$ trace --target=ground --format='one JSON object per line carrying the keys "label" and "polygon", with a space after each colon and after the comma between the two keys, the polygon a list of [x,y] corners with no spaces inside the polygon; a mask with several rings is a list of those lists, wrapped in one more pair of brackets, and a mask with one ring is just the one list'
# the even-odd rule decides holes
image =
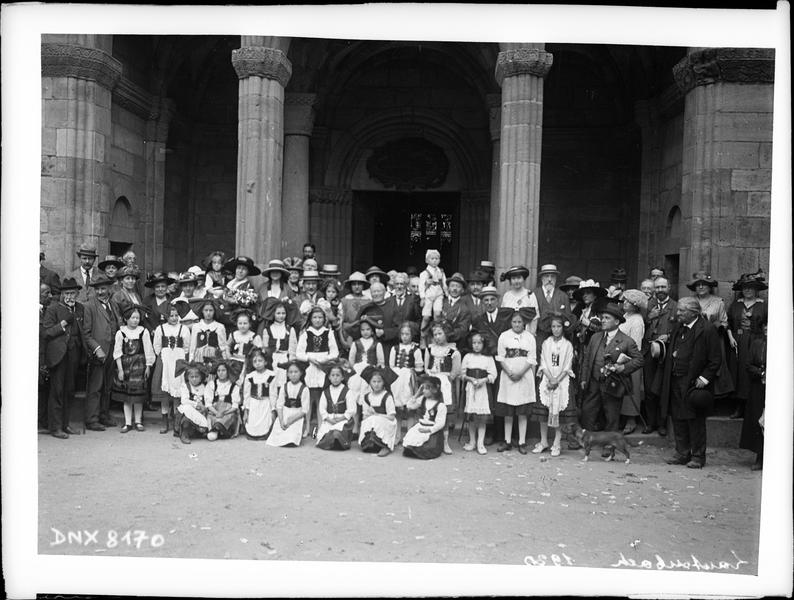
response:
{"label": "ground", "polygon": [[632,449],[632,463],[602,461],[596,451],[586,463],[580,451],[566,451],[559,457],[497,453],[493,445],[485,456],[467,452],[453,439],[454,454],[430,461],[411,460],[396,452],[385,458],[363,453],[355,446],[348,452],[322,452],[306,440],[300,448],[272,448],[243,438],[212,442],[198,439],[186,446],[170,434],[161,436],[156,413],[147,413],[147,431],[122,434],[117,429],[58,439],[39,434],[39,548],[41,553],[127,556],[287,560],[398,561],[509,564],[571,564],[577,566],[629,568],[651,568],[706,570],[712,565],[723,572],[755,574],[757,570],[761,472],[750,472],[753,455],[741,450],[710,449],[703,471],[664,464],[671,449],[646,444]]}

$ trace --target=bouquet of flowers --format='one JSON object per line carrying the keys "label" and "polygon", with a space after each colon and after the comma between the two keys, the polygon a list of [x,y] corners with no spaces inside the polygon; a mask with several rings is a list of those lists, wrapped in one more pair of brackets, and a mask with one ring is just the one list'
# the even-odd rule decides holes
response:
{"label": "bouquet of flowers", "polygon": [[237,289],[232,291],[229,298],[232,302],[245,307],[253,306],[258,301],[258,294],[252,290],[242,289]]}

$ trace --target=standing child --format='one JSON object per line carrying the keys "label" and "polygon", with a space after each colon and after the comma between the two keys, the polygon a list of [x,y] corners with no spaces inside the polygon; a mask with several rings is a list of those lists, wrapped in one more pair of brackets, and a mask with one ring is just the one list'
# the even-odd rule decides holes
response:
{"label": "standing child", "polygon": [[232,314],[236,327],[236,331],[232,332],[228,339],[228,349],[229,357],[238,364],[239,369],[235,369],[239,376],[238,384],[242,384],[246,372],[245,368],[248,356],[254,348],[263,348],[263,343],[259,336],[251,329],[253,316],[247,309],[239,309]]}
{"label": "standing child", "polygon": [[283,386],[287,379],[285,364],[295,357],[297,342],[297,336],[294,328],[287,323],[288,310],[285,304],[279,301],[273,304],[271,308],[265,314],[260,333],[262,346],[266,348],[271,355],[278,387]]}
{"label": "standing child", "polygon": [[214,441],[219,438],[229,438],[236,437],[239,432],[239,408],[241,400],[238,382],[242,367],[238,361],[229,360],[216,362],[213,366],[214,379],[205,387],[205,404],[207,408],[208,431],[207,440]]}
{"label": "standing child", "polygon": [[434,249],[429,249],[426,253],[425,261],[428,267],[419,274],[419,292],[420,302],[422,306],[422,317],[421,330],[423,331],[427,328],[431,321],[433,316],[433,306],[436,299],[447,294],[447,290],[446,277],[443,269],[439,267],[441,256],[439,251]]}
{"label": "standing child", "polygon": [[[389,353],[389,366],[397,375],[397,379],[391,387],[396,407],[397,419],[397,432],[398,442],[402,435],[402,422],[410,419],[408,405],[416,392],[416,378],[424,369],[421,351],[418,344],[413,341],[418,333],[416,324],[409,321],[401,323],[399,333],[400,343],[392,348]],[[413,423],[408,423],[407,430],[411,427]]]}
{"label": "standing child", "polygon": [[[440,383],[440,388],[446,409],[446,418],[448,427],[455,422],[456,414],[456,400],[453,383],[457,381],[461,371],[461,356],[455,345],[448,342],[448,336],[451,332],[451,328],[446,321],[438,321],[433,324],[431,328],[433,342],[429,346],[425,355],[425,373],[439,377]],[[445,426],[443,436],[443,450],[445,454],[453,454],[449,444],[449,428]]]}
{"label": "standing child", "polygon": [[534,310],[523,308],[515,311],[511,319],[511,329],[499,335],[496,360],[502,365],[495,414],[504,417],[504,440],[496,450],[500,452],[512,449],[512,429],[514,416],[518,416],[518,428],[519,440],[518,449],[521,454],[526,454],[527,416],[530,412],[530,404],[535,400],[535,389],[534,368],[537,364],[536,356],[537,352],[535,337],[525,329],[534,317]]}
{"label": "standing child", "polygon": [[243,388],[243,421],[247,437],[252,440],[262,440],[266,438],[273,425],[273,414],[278,391],[275,374],[269,367],[269,357],[261,348],[253,348],[250,357],[250,365],[252,370],[245,376]]}
{"label": "standing child", "polygon": [[419,392],[409,405],[413,409],[417,409],[420,416],[419,421],[407,432],[403,441],[403,455],[423,459],[431,459],[439,457],[443,453],[444,443],[443,432],[446,428],[446,409],[440,389],[441,382],[439,378],[434,376],[423,376]]}
{"label": "standing child", "polygon": [[397,427],[395,406],[393,396],[386,388],[386,383],[383,372],[379,369],[373,368],[364,372],[364,376],[372,390],[360,399],[363,419],[361,423],[359,437],[359,445],[364,452],[377,452],[379,457],[384,457],[390,454],[394,447]]}
{"label": "standing child", "polygon": [[319,288],[320,298],[317,303],[326,313],[328,321],[328,325],[332,330],[337,339],[337,345],[340,341],[340,332],[342,321],[342,312],[339,283],[334,279],[327,279],[321,283]]}
{"label": "standing child", "polygon": [[309,410],[310,401],[309,390],[302,380],[304,375],[302,365],[297,361],[291,361],[287,367],[287,383],[279,390],[276,407],[277,417],[273,424],[273,428],[267,441],[267,446],[299,446],[301,442],[304,423]]}
{"label": "standing child", "polygon": [[201,316],[201,320],[191,327],[191,339],[189,356],[191,361],[208,363],[221,358],[228,358],[228,350],[225,326],[216,320],[216,305],[211,299],[206,299],[195,308]]}
{"label": "standing child", "polygon": [[225,260],[225,253],[218,250],[210,253],[202,263],[202,267],[205,269],[206,273],[204,284],[204,288],[209,290],[216,286],[225,287],[229,278],[223,271],[223,267]]}
{"label": "standing child", "polygon": [[317,434],[316,447],[326,450],[348,450],[351,446],[354,417],[357,407],[355,398],[344,382],[345,370],[343,364],[333,364],[328,371],[328,384],[324,389],[318,406],[320,423]]}
{"label": "standing child", "polygon": [[209,423],[206,416],[207,410],[205,403],[205,398],[207,371],[207,366],[203,363],[178,361],[176,374],[184,373],[184,381],[181,391],[181,401],[177,410],[182,414],[180,429],[180,439],[183,444],[191,444],[190,438],[207,434]]}
{"label": "standing child", "polygon": [[322,308],[315,306],[308,313],[305,327],[301,333],[296,348],[296,359],[303,362],[308,362],[305,379],[310,392],[310,404],[304,427],[303,437],[308,437],[313,416],[316,415],[318,401],[325,383],[326,376],[322,368],[328,361],[338,358],[339,353],[337,343],[331,331],[326,325],[327,318]]}
{"label": "standing child", "polygon": [[463,357],[461,364],[462,377],[465,384],[465,392],[466,396],[465,411],[468,422],[469,441],[463,448],[467,451],[472,451],[476,447],[479,454],[484,455],[487,451],[484,443],[486,423],[487,418],[490,414],[490,404],[489,399],[492,394],[491,385],[495,382],[497,374],[496,367],[493,357],[483,354],[484,346],[484,337],[478,333],[474,333],[470,341],[472,350]]}
{"label": "standing child", "polygon": [[144,307],[135,305],[127,305],[122,314],[125,324],[116,332],[113,356],[117,367],[117,374],[112,387],[115,398],[123,403],[125,424],[121,429],[121,433],[126,433],[132,429],[133,410],[135,419],[134,424],[137,431],[145,431],[142,423],[143,411],[143,402],[149,389],[147,384],[151,367],[155,361],[155,356],[148,331],[140,324],[145,313]]}
{"label": "standing child", "polygon": [[356,401],[371,390],[361,376],[362,371],[369,366],[385,368],[385,358],[382,344],[375,338],[374,333],[375,325],[368,314],[361,318],[359,325],[360,337],[351,346],[349,353],[349,360],[355,373],[349,380],[348,385]]}
{"label": "standing child", "polygon": [[559,456],[562,436],[562,425],[576,422],[576,409],[570,395],[576,388],[569,384],[570,378],[574,377],[573,367],[574,351],[572,343],[564,337],[565,329],[571,325],[564,315],[552,313],[543,318],[549,321],[550,336],[542,343],[539,370],[541,377],[539,388],[539,399],[531,407],[531,420],[539,422],[541,440],[531,451],[538,454],[548,448],[548,427],[555,427],[555,437],[551,449],[551,456]]}
{"label": "standing child", "polygon": [[178,435],[177,418],[183,380],[176,376],[176,361],[185,360],[190,343],[190,330],[179,322],[179,311],[175,305],[169,304],[167,322],[154,329],[154,336],[153,349],[157,357],[154,370],[152,389],[153,399],[160,402],[163,425],[159,433],[164,434],[169,431],[169,413],[173,415],[174,435]]}

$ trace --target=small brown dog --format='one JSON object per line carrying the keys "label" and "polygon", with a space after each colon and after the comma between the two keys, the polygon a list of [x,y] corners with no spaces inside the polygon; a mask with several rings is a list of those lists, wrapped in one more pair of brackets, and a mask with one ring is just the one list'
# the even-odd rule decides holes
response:
{"label": "small brown dog", "polygon": [[618,431],[605,431],[595,432],[586,430],[576,426],[575,431],[575,436],[584,449],[585,455],[583,460],[588,461],[591,448],[594,445],[608,446],[611,454],[604,459],[610,461],[614,460],[616,450],[620,450],[626,457],[625,463],[630,464],[630,456],[629,445],[622,432]]}

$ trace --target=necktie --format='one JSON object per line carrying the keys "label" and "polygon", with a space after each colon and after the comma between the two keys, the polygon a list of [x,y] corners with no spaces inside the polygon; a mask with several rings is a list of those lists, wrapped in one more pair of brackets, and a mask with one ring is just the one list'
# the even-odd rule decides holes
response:
{"label": "necktie", "polygon": [[402,307],[403,303],[403,298],[401,297],[399,298],[398,299],[398,307]]}
{"label": "necktie", "polygon": [[475,298],[474,301],[475,306],[479,306],[480,302],[480,300],[479,298]]}
{"label": "necktie", "polygon": [[546,295],[545,293],[547,303],[551,304],[551,299],[552,295],[550,291],[546,290]]}
{"label": "necktie", "polygon": [[489,321],[492,325],[495,321],[495,318],[493,313],[489,313],[488,315]]}
{"label": "necktie", "polygon": [[91,280],[90,272],[89,270],[85,270],[84,273],[85,285],[86,287],[90,284]]}

